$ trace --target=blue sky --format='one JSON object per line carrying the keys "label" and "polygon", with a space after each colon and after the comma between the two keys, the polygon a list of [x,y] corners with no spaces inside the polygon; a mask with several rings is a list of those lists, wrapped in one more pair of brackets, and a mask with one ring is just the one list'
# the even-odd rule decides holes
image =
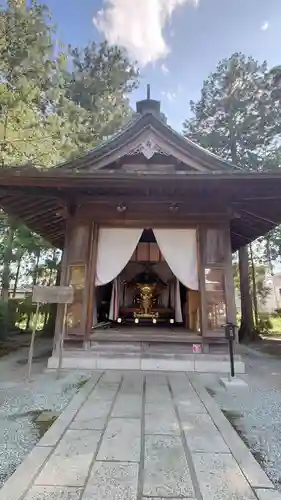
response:
{"label": "blue sky", "polygon": [[161,99],[163,110],[168,117],[169,124],[181,131],[183,119],[189,114],[189,99],[198,99],[203,80],[214,69],[221,58],[228,57],[235,51],[240,51],[253,56],[261,62],[266,59],[270,66],[280,64],[281,60],[281,0],[44,0],[51,10],[58,29],[58,36],[61,41],[81,47],[91,40],[100,40],[105,36],[112,42],[119,42],[125,45],[132,58],[139,60],[141,65],[141,85],[133,97],[133,101],[144,97],[146,84],[151,84],[153,98]]}

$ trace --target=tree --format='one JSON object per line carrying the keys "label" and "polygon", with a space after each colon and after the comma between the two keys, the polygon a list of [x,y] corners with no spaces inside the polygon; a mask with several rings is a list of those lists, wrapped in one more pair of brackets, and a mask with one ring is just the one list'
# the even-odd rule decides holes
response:
{"label": "tree", "polygon": [[128,99],[128,95],[138,86],[138,71],[135,64],[131,63],[123,49],[116,46],[111,46],[105,41],[98,46],[94,41],[82,50],[70,47],[70,55],[73,69],[71,73],[66,74],[66,98],[85,111],[86,128],[79,133],[79,148],[91,146],[117,131],[132,114]]}
{"label": "tree", "polygon": [[[92,43],[81,52],[70,47],[66,50],[55,41],[56,33],[48,8],[35,0],[7,0],[4,6],[0,6],[0,167],[30,163],[38,167],[49,167],[77,155],[95,145],[122,125],[131,114],[127,96],[137,84],[138,72],[128,59],[124,51],[116,47],[111,47],[105,42],[99,45]],[[0,223],[0,266],[2,266],[2,299],[8,300],[10,284],[13,283],[15,296],[17,287],[23,279],[34,284],[40,281],[51,284],[57,280],[58,255],[53,249],[51,257],[49,246],[26,228],[2,212]]]}
{"label": "tree", "polygon": [[[277,165],[276,156],[280,156],[280,150],[277,145],[280,132],[279,127],[281,115],[281,106],[272,98],[275,82],[267,68],[267,63],[260,64],[251,57],[247,57],[239,53],[235,53],[229,58],[221,61],[214,72],[204,82],[199,101],[195,103],[191,101],[192,118],[184,122],[184,134],[197,143],[246,170],[257,171],[272,167]],[[239,251],[240,282],[242,302],[242,318],[240,332],[241,338],[252,335],[253,329],[253,322],[252,303],[249,282],[249,267],[247,246]]]}

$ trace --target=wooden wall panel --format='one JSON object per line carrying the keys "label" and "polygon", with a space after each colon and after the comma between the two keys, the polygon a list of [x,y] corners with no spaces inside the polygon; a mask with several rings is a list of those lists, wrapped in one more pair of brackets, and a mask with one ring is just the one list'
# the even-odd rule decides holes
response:
{"label": "wooden wall panel", "polygon": [[149,261],[149,243],[139,243],[137,247],[137,260],[138,262],[143,261]]}
{"label": "wooden wall panel", "polygon": [[157,262],[161,261],[161,254],[158,246],[157,243],[151,243],[149,249],[149,258],[150,262]]}
{"label": "wooden wall panel", "polygon": [[157,244],[158,243],[148,243],[142,242],[144,243],[139,243],[137,247],[130,260],[133,262],[157,262],[164,261],[164,259]]}

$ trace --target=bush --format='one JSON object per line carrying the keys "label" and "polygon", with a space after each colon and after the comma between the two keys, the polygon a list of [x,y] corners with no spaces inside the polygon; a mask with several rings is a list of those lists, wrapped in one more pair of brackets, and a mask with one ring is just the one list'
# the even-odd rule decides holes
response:
{"label": "bush", "polygon": [[269,318],[265,319],[260,318],[257,327],[256,325],[256,330],[258,334],[262,334],[265,335],[269,333],[273,328],[273,324],[272,322]]}

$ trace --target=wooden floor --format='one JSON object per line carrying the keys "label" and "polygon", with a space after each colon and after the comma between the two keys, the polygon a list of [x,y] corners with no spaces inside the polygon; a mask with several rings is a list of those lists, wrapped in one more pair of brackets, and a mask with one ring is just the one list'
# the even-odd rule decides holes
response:
{"label": "wooden floor", "polygon": [[[201,343],[203,337],[198,333],[189,331],[183,328],[173,327],[131,326],[126,327],[103,329],[97,329],[92,333],[91,338],[92,341],[100,341],[121,342],[154,342],[185,343]],[[206,336],[209,338],[218,338],[218,333],[211,332]]]}

